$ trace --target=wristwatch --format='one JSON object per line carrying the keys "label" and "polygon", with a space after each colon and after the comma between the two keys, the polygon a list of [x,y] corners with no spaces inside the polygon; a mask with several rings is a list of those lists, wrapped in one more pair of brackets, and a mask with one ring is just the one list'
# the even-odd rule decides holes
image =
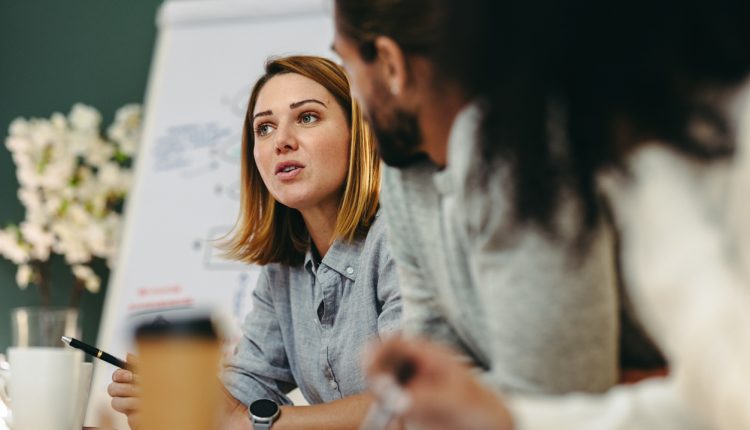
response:
{"label": "wristwatch", "polygon": [[254,430],[267,430],[271,429],[272,424],[277,420],[280,414],[280,409],[277,403],[269,399],[260,399],[252,402],[248,409],[248,413]]}

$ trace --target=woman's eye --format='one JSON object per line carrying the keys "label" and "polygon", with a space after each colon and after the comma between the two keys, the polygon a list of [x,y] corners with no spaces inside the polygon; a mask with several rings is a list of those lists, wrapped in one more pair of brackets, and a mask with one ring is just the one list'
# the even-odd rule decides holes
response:
{"label": "woman's eye", "polygon": [[305,113],[300,116],[300,122],[303,124],[310,124],[318,121],[319,120],[318,116],[312,113]]}
{"label": "woman's eye", "polygon": [[272,131],[272,128],[270,124],[261,124],[256,127],[255,132],[257,136],[264,136],[268,134]]}

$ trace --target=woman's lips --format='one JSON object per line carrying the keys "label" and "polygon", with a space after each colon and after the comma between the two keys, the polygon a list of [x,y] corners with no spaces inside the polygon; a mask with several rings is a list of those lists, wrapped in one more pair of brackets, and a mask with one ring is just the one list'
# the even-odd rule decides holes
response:
{"label": "woman's lips", "polygon": [[290,166],[276,173],[277,177],[282,180],[290,180],[294,178],[301,173],[304,167],[300,166]]}

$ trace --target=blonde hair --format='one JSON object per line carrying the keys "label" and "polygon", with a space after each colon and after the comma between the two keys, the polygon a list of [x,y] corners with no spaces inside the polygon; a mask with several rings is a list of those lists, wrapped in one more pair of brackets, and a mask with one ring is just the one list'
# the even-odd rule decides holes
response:
{"label": "blonde hair", "polygon": [[263,182],[253,157],[254,133],[251,116],[261,89],[271,78],[282,74],[295,73],[319,83],[331,93],[346,114],[351,133],[348,170],[343,195],[339,207],[333,239],[353,240],[366,234],[378,210],[380,183],[380,162],[374,138],[359,106],[351,97],[349,83],[343,69],[328,59],[311,56],[290,56],[269,60],[265,66],[265,73],[256,83],[251,93],[243,126],[241,180],[241,201],[239,217],[227,240],[221,246],[225,251],[225,256],[240,261],[262,265],[276,262],[288,265],[301,265],[309,243],[309,235],[299,211],[285,206],[274,199]]}

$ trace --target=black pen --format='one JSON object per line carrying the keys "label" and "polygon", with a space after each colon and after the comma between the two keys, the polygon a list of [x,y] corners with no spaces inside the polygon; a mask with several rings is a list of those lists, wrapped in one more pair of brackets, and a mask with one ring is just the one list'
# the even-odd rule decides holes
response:
{"label": "black pen", "polygon": [[127,370],[131,370],[127,363],[95,347],[87,344],[79,340],[65,336],[62,336],[62,341],[71,347],[81,350],[88,354],[120,368]]}

